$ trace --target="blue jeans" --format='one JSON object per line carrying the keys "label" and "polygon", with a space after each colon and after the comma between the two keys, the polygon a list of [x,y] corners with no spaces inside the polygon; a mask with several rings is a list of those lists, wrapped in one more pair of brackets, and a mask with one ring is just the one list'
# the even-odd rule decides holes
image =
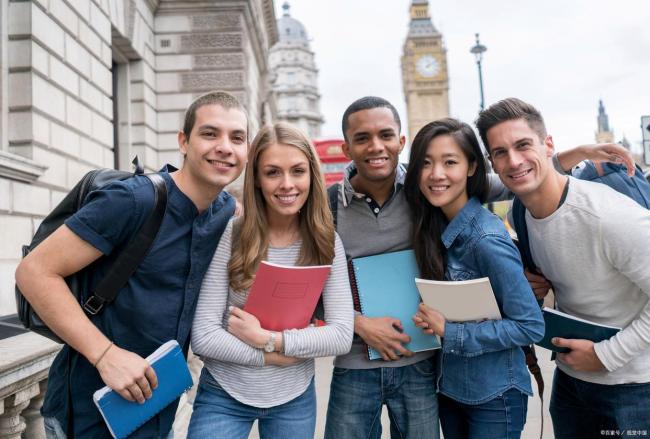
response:
{"label": "blue jeans", "polygon": [[44,417],[44,427],[45,435],[46,439],[67,439],[67,436],[60,423],[55,417]]}
{"label": "blue jeans", "polygon": [[426,438],[439,438],[438,407],[435,385],[435,374],[434,359],[430,358],[408,366],[392,368],[358,369],[334,368],[331,386],[325,431],[325,439],[344,439],[348,438],[377,439],[381,437],[381,413],[383,404],[387,406],[390,422],[391,437],[415,439]]}
{"label": "blue jeans", "polygon": [[572,377],[556,368],[553,381],[553,385],[550,403],[550,412],[553,423],[556,438],[569,438],[573,439],[586,438],[597,438],[603,436],[631,436],[627,431],[645,432],[644,436],[650,435],[650,383],[610,385],[605,385],[586,382]]}
{"label": "blue jeans", "polygon": [[204,367],[202,372],[196,397],[194,403],[194,409],[188,429],[188,439],[210,439],[218,437],[232,439],[247,438],[255,420],[258,421],[259,432],[260,438],[279,439],[312,439],[315,431],[316,417],[316,403],[315,388],[313,378],[305,393],[288,402],[271,408],[258,408],[241,403],[230,396]]}
{"label": "blue jeans", "polygon": [[440,416],[442,429],[445,439],[469,439],[473,438],[480,439],[505,439],[520,438],[526,420],[528,396],[516,389],[511,389],[482,404],[470,405],[456,401],[439,393]]}

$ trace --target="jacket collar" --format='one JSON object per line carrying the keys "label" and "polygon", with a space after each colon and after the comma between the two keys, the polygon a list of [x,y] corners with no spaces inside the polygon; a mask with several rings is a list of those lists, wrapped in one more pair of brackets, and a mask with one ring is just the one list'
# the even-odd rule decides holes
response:
{"label": "jacket collar", "polygon": [[449,249],[457,237],[465,228],[470,221],[475,218],[482,208],[482,205],[476,197],[472,197],[468,201],[458,214],[457,214],[447,226],[442,235],[442,241],[446,249]]}
{"label": "jacket collar", "polygon": [[[367,194],[361,194],[355,191],[350,182],[351,178],[357,174],[357,169],[354,162],[350,162],[346,167],[344,171],[344,176],[339,188],[342,198],[344,207],[348,207],[353,197],[365,197]],[[396,176],[393,189],[393,194],[397,193],[397,191],[403,187],[404,182],[406,175],[406,170],[404,164],[398,164],[396,172]]]}

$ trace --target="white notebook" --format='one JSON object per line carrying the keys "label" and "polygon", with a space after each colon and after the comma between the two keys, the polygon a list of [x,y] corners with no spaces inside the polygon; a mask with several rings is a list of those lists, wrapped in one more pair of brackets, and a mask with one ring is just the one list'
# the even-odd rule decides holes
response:
{"label": "white notebook", "polygon": [[415,281],[423,302],[442,313],[448,321],[455,322],[473,321],[502,318],[489,279],[489,277],[464,281],[440,281],[417,279]]}

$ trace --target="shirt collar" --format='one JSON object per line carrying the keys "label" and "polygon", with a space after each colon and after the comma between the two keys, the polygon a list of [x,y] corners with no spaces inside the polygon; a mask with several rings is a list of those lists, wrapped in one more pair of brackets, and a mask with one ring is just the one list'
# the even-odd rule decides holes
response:
{"label": "shirt collar", "polygon": [[465,227],[480,211],[479,209],[482,209],[482,205],[476,197],[471,197],[461,210],[452,220],[447,226],[442,235],[442,241],[446,249],[449,249],[455,240]]}
{"label": "shirt collar", "polygon": [[[339,189],[341,192],[344,208],[348,206],[354,196],[360,197],[364,197],[367,195],[356,192],[350,182],[351,178],[357,174],[357,169],[354,162],[350,162],[345,168],[342,183]],[[404,164],[398,164],[396,172],[396,176],[393,189],[393,196],[400,189],[403,187],[404,182],[406,175],[406,170]]]}

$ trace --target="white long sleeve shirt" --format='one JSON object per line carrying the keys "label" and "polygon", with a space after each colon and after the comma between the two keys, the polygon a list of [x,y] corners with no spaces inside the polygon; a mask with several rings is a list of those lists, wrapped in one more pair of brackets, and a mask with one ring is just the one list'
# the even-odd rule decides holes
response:
{"label": "white long sleeve shirt", "polygon": [[596,354],[607,370],[602,372],[577,372],[559,360],[557,366],[570,376],[589,382],[601,384],[650,383],[650,212],[627,197],[602,184],[570,178],[567,199],[558,210],[546,218],[536,220],[527,211],[526,218],[533,260],[553,285],[559,309],[569,314],[603,324],[622,327],[622,331],[608,340],[595,344]]}

